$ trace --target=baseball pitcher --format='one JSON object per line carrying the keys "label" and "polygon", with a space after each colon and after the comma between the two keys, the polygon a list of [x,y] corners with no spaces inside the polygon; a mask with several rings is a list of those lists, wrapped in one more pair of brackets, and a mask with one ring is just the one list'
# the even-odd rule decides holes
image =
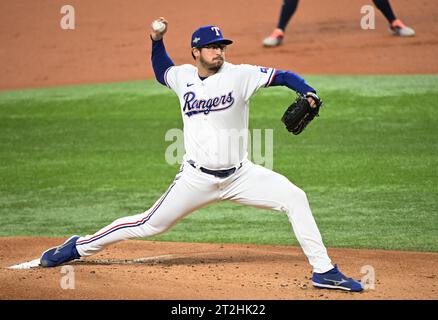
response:
{"label": "baseball pitcher", "polygon": [[181,219],[192,212],[211,203],[226,200],[250,206],[284,212],[288,217],[296,237],[313,269],[312,283],[315,287],[353,291],[363,291],[361,283],[345,276],[331,262],[312,214],[305,192],[296,186],[286,177],[249,161],[247,157],[247,134],[248,126],[250,98],[260,89],[275,86],[285,86],[298,93],[298,98],[286,111],[282,119],[287,129],[294,134],[299,134],[317,115],[322,103],[315,90],[306,83],[303,78],[294,73],[267,67],[243,64],[236,65],[226,62],[226,48],[234,42],[225,38],[219,26],[203,26],[193,32],[190,41],[191,54],[194,64],[175,66],[165,49],[163,38],[168,29],[168,22],[162,17],[153,23],[150,35],[152,42],[152,63],[157,81],[172,90],[178,96],[180,112],[183,120],[185,153],[182,165],[173,182],[162,196],[144,213],[119,219],[92,235],[81,237],[73,236],[61,245],[43,252],[40,263],[44,267],[53,267],[74,259],[91,255],[118,241],[141,237],[149,237],[164,232]]}

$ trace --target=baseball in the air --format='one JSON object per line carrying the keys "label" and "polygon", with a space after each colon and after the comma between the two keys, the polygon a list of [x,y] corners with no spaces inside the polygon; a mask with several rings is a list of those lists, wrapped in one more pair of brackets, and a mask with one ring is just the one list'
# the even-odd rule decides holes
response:
{"label": "baseball in the air", "polygon": [[157,20],[152,23],[152,29],[157,32],[162,32],[166,29],[166,25],[162,22]]}

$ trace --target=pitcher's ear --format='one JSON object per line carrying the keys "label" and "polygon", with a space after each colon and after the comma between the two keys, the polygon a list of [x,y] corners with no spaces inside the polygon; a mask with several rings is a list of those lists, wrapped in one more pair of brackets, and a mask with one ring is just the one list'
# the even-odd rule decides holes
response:
{"label": "pitcher's ear", "polygon": [[191,53],[194,60],[196,60],[196,58],[200,56],[200,49],[195,47],[194,47],[190,50],[192,50]]}

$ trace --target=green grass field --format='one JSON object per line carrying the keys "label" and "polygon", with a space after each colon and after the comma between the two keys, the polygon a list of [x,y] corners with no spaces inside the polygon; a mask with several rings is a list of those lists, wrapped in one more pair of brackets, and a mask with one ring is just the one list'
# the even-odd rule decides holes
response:
{"label": "green grass field", "polygon": [[[438,251],[438,76],[412,76],[308,76],[307,81],[318,89],[325,103],[320,116],[299,136],[293,136],[286,131],[279,119],[294,95],[285,88],[271,88],[262,90],[252,99],[250,128],[274,128],[274,170],[283,174],[306,192],[327,247],[377,248],[430,251]],[[167,189],[178,169],[178,165],[171,166],[165,162],[164,153],[170,143],[163,138],[168,129],[183,127],[176,96],[169,90],[151,81],[0,92],[0,236],[68,236],[72,234],[91,234],[117,218],[145,211]],[[153,239],[169,241],[253,243],[297,245],[286,215],[224,202],[201,209],[184,219],[168,232]]]}

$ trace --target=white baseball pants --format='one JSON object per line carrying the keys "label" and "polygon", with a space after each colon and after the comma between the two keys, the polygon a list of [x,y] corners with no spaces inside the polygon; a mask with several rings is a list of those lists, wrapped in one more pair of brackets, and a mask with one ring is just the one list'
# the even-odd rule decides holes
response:
{"label": "white baseball pants", "polygon": [[166,231],[182,218],[194,211],[208,204],[224,200],[229,200],[246,205],[285,212],[291,224],[296,237],[315,272],[322,273],[333,268],[317,226],[311,212],[306,195],[302,190],[290,182],[286,177],[249,161],[245,160],[241,168],[227,178],[220,178],[204,173],[184,162],[170,187],[152,207],[143,213],[118,219],[94,234],[79,238],[77,242],[78,253],[82,256],[88,256],[100,251],[110,244],[123,240],[140,237],[150,237]]}

